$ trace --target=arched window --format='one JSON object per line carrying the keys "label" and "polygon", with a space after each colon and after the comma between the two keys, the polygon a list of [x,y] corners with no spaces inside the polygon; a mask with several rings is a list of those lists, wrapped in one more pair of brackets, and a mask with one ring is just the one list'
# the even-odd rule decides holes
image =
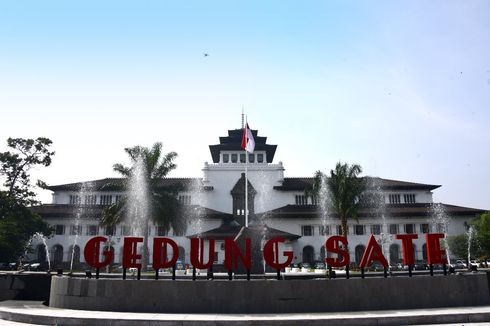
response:
{"label": "arched window", "polygon": [[314,249],[313,247],[308,245],[303,248],[303,257],[302,262],[304,263],[308,263],[312,264],[314,260]]}
{"label": "arched window", "polygon": [[184,263],[186,262],[185,257],[186,257],[185,254],[185,249],[183,247],[179,246],[178,248],[179,252],[179,260],[181,260],[183,264]]}
{"label": "arched window", "polygon": [[425,263],[427,263],[427,248],[426,244],[423,244],[422,249],[422,254],[424,262]]}
{"label": "arched window", "polygon": [[391,244],[390,247],[390,257],[389,261],[390,265],[394,265],[400,262],[400,248],[398,244]]}
{"label": "arched window", "polygon": [[413,245],[414,261],[416,262],[418,258],[417,249],[417,248],[415,244],[413,244]]}
{"label": "arched window", "polygon": [[46,249],[44,245],[45,244],[41,244],[37,245],[37,260],[39,263],[43,263],[47,261],[46,254]]}
{"label": "arched window", "polygon": [[70,253],[69,251],[70,259],[73,259],[73,263],[80,263],[80,247],[77,245],[73,246],[75,247],[71,246],[70,249]]}
{"label": "arched window", "polygon": [[321,262],[325,263],[325,253],[326,251],[324,246],[321,246],[320,251],[320,258]]}
{"label": "arched window", "polygon": [[63,262],[63,247],[60,245],[58,244],[53,246],[53,262],[55,263],[59,263]]}
{"label": "arched window", "polygon": [[355,261],[358,266],[359,266],[361,260],[365,250],[365,246],[363,245],[357,245],[355,248]]}

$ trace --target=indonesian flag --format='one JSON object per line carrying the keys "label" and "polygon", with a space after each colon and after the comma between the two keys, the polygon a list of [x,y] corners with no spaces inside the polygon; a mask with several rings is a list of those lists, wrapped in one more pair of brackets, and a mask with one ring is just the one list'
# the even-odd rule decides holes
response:
{"label": "indonesian flag", "polygon": [[249,128],[248,123],[247,123],[244,129],[241,146],[241,148],[249,153],[253,153],[254,152],[255,142],[253,137],[252,130]]}

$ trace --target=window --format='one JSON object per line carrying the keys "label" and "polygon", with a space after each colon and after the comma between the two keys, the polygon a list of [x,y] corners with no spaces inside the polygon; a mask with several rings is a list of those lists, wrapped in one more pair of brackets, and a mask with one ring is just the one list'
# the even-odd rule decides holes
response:
{"label": "window", "polygon": [[223,154],[223,163],[229,163],[229,154]]}
{"label": "window", "polygon": [[295,198],[296,205],[307,205],[307,197],[303,195],[296,195]]}
{"label": "window", "polygon": [[190,205],[191,203],[191,196],[189,195],[181,195],[180,194],[179,199],[180,204],[185,205]]}
{"label": "window", "polygon": [[121,229],[121,235],[124,236],[129,236],[131,233],[131,227],[127,226],[122,226]]}
{"label": "window", "polygon": [[82,225],[71,225],[70,228],[70,235],[81,235],[82,233]]}
{"label": "window", "polygon": [[389,227],[389,233],[392,234],[398,234],[398,225],[396,224],[390,224]]}
{"label": "window", "polygon": [[240,163],[245,163],[246,158],[245,154],[240,154]]}
{"label": "window", "polygon": [[330,233],[330,226],[328,225],[320,225],[319,228],[319,235],[329,235]]}
{"label": "window", "polygon": [[97,197],[96,195],[88,195],[84,197],[84,204],[87,205],[96,205],[96,201]]}
{"label": "window", "polygon": [[423,223],[425,224],[420,224],[420,233],[425,234],[429,233],[429,224]]}
{"label": "window", "polygon": [[318,205],[318,198],[316,196],[312,196],[311,198],[310,196],[311,202],[311,204],[314,205]]}
{"label": "window", "polygon": [[390,194],[389,197],[389,203],[392,204],[400,204],[401,200],[400,199],[400,194]]}
{"label": "window", "polygon": [[250,163],[254,163],[255,159],[255,155],[253,154],[249,154],[249,161]]}
{"label": "window", "polygon": [[301,227],[301,232],[302,236],[313,236],[313,229],[311,225],[305,225]]}
{"label": "window", "polygon": [[115,203],[117,203],[122,199],[122,195],[116,195],[115,198]]}
{"label": "window", "polygon": [[371,234],[378,235],[382,234],[381,233],[381,225],[377,224],[373,225],[371,225]]}
{"label": "window", "polygon": [[404,225],[405,231],[406,234],[411,234],[415,233],[415,225],[413,224],[406,224]]}
{"label": "window", "polygon": [[214,263],[218,263],[219,259],[219,252],[214,252]]}
{"label": "window", "polygon": [[58,235],[63,235],[65,232],[65,225],[55,225],[55,234]]}
{"label": "window", "polygon": [[87,228],[87,235],[91,236],[99,234],[98,233],[98,226],[96,225],[89,225]]}
{"label": "window", "polygon": [[100,198],[100,205],[110,205],[112,202],[112,195],[101,195]]}
{"label": "window", "polygon": [[357,235],[364,235],[365,233],[365,226],[363,225],[354,225],[354,234]]}
{"label": "window", "polygon": [[238,155],[236,154],[231,154],[231,162],[233,163],[237,163]]}
{"label": "window", "polygon": [[[337,235],[342,235],[342,229],[341,225],[337,225],[336,227],[337,231]],[[349,234],[349,228],[347,225],[347,234]]]}
{"label": "window", "polygon": [[186,233],[181,231],[179,232],[174,230],[173,232],[174,236],[184,236],[185,234]]}
{"label": "window", "polygon": [[105,235],[110,236],[111,236],[115,235],[115,231],[116,231],[115,227],[109,226],[108,225],[105,229]]}
{"label": "window", "polygon": [[80,196],[76,195],[70,195],[70,204],[73,205],[79,205],[81,204],[81,200]]}
{"label": "window", "polygon": [[263,163],[264,161],[264,154],[257,154],[257,163]]}
{"label": "window", "polygon": [[404,194],[404,201],[405,203],[409,203],[412,204],[416,202],[415,199],[415,194]]}
{"label": "window", "polygon": [[161,226],[158,226],[157,229],[157,235],[160,236],[165,236],[167,235],[167,231],[165,227]]}

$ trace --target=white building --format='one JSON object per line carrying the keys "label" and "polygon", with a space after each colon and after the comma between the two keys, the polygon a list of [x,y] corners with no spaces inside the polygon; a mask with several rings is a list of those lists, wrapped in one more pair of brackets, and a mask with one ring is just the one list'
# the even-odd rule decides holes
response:
{"label": "white building", "polygon": [[[321,261],[325,255],[323,247],[326,237],[340,233],[340,220],[334,216],[327,216],[322,212],[314,199],[305,196],[305,192],[313,183],[313,177],[297,178],[288,178],[284,176],[285,169],[282,162],[272,163],[277,145],[266,144],[266,137],[259,137],[255,129],[255,152],[249,156],[248,172],[249,190],[249,210],[252,223],[259,221],[267,224],[269,233],[283,236],[288,240],[284,247],[294,250],[294,263]],[[203,236],[217,239],[215,258],[216,264],[222,264],[224,256],[221,240],[225,237],[235,236],[244,222],[245,154],[241,147],[242,129],[228,130],[228,136],[220,138],[220,144],[210,146],[213,163],[204,163],[203,178],[169,178],[161,181],[168,184],[179,183],[185,186],[185,191],[179,194],[179,201],[201,215],[199,219],[190,213],[191,219],[186,234],[165,233],[162,227],[150,223],[149,244],[155,236],[170,236],[180,245],[180,259],[189,264],[190,236],[199,233]],[[370,235],[380,238],[382,234],[416,233],[419,237],[414,241],[416,260],[425,260],[425,233],[443,230],[450,236],[466,232],[468,222],[484,211],[478,209],[433,203],[432,192],[441,186],[376,178],[366,178],[370,186],[365,193],[382,197],[382,204],[360,209],[358,221],[352,218],[349,222],[349,248],[352,262],[358,262]],[[115,250],[115,263],[120,264],[124,236],[131,234],[129,223],[112,228],[99,226],[99,217],[104,207],[119,200],[125,193],[120,179],[103,179],[93,181],[53,186],[49,188],[53,193],[53,204],[38,206],[37,211],[55,230],[55,234],[48,241],[51,260],[55,265],[67,266],[75,252],[75,262],[85,262],[80,252],[88,239],[96,235],[108,235]],[[390,261],[395,264],[401,260],[401,241],[394,240],[384,248],[390,252]],[[39,245],[36,259],[43,260],[43,248]],[[436,215],[447,218],[447,226],[435,219]],[[77,233],[77,247],[72,251]],[[76,216],[82,216],[77,223]]]}

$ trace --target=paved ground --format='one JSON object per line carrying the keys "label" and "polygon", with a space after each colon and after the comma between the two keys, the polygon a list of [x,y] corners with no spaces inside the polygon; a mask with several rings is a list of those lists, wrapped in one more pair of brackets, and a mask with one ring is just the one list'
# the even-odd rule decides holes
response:
{"label": "paved ground", "polygon": [[129,313],[73,310],[46,307],[39,302],[27,301],[5,301],[0,303],[0,325],[16,326],[4,320],[16,320],[17,326],[28,325],[57,325],[119,326],[126,325],[139,326],[178,325],[303,325],[390,325],[427,325],[436,324],[459,325],[485,325],[480,322],[490,325],[490,306],[476,307],[409,310],[399,311],[378,311],[335,313],[285,314],[224,315],[208,314],[166,314],[144,313]]}

